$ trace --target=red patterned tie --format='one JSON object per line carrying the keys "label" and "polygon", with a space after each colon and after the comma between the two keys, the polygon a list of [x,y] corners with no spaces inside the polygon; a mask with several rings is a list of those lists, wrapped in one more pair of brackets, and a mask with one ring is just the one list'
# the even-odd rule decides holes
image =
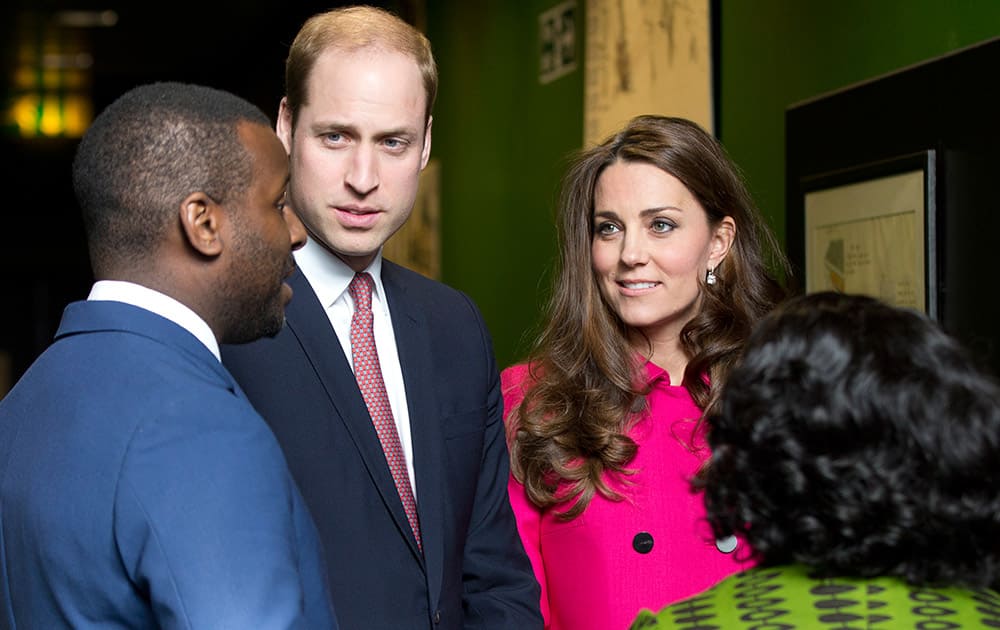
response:
{"label": "red patterned tie", "polygon": [[383,451],[408,520],[415,536],[418,547],[422,549],[418,517],[415,500],[409,480],[406,463],[384,384],[373,333],[373,316],[371,308],[372,293],[374,282],[368,273],[356,273],[348,288],[355,305],[351,323],[350,336],[355,376],[382,446]]}

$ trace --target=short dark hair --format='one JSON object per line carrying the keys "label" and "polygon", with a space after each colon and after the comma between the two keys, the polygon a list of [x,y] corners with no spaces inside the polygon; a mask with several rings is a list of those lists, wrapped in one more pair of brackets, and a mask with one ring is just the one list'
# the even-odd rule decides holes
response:
{"label": "short dark hair", "polygon": [[802,563],[826,575],[897,576],[915,584],[943,584],[976,587],[996,585],[1000,576],[1000,390],[992,378],[979,371],[957,343],[924,315],[861,296],[821,293],[793,299],[763,320],[748,342],[742,360],[731,373],[717,412],[707,417],[713,457],[702,481],[709,520],[717,536],[736,533],[745,537],[757,559],[767,565]]}
{"label": "short dark hair", "polygon": [[80,142],[73,164],[73,183],[82,214],[95,273],[108,264],[136,263],[156,247],[175,218],[180,202],[192,192],[203,192],[220,203],[240,195],[252,180],[253,163],[236,130],[238,123],[246,122],[270,126],[270,120],[258,107],[230,93],[198,85],[164,82],[140,86],[123,94],[97,117]]}

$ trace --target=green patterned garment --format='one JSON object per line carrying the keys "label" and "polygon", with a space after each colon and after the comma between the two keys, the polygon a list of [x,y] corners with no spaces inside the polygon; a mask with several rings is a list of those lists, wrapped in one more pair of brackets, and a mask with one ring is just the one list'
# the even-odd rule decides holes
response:
{"label": "green patterned garment", "polygon": [[643,610],[633,624],[631,630],[659,629],[716,630],[766,629],[771,630],[814,629],[874,629],[897,630],[909,629],[944,630],[958,628],[1000,628],[1000,593],[992,590],[967,590],[955,588],[921,588],[910,586],[900,579],[887,577],[867,579],[839,578],[809,578],[807,568],[799,566],[785,566],[754,569],[734,575],[700,594],[667,607],[656,614]]}

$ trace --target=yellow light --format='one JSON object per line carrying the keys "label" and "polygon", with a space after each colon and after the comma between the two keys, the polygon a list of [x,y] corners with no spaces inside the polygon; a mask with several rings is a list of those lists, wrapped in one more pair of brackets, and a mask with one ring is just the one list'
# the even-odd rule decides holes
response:
{"label": "yellow light", "polygon": [[93,118],[92,104],[90,100],[78,94],[74,94],[67,97],[64,108],[65,135],[72,137],[81,137],[91,122]]}
{"label": "yellow light", "polygon": [[43,102],[39,129],[42,134],[48,136],[57,136],[61,134],[64,129],[61,103],[58,97],[51,95],[46,95],[43,99]]}
{"label": "yellow light", "polygon": [[52,136],[81,137],[93,120],[93,104],[87,94],[70,92],[61,95],[50,93],[40,95],[36,93],[23,94],[13,98],[4,118],[17,126],[19,135],[23,137]]}
{"label": "yellow light", "polygon": [[10,89],[6,107],[0,111],[5,129],[12,130],[27,138],[40,136],[80,137],[93,120],[93,107],[89,93],[94,61],[86,34],[80,30],[81,20],[91,20],[86,26],[113,26],[118,16],[112,12],[70,12],[54,17],[31,11],[18,13],[15,63],[9,73]]}
{"label": "yellow light", "polygon": [[32,94],[17,97],[11,108],[14,120],[18,127],[22,137],[33,137],[37,135],[36,122],[39,103],[39,96]]}

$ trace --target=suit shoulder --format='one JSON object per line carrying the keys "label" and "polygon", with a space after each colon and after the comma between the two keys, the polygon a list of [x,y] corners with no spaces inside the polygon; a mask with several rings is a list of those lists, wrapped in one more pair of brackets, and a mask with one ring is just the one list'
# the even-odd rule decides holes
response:
{"label": "suit shoulder", "polygon": [[430,312],[450,312],[454,314],[465,312],[473,312],[479,318],[479,310],[473,299],[464,292],[460,290],[389,261],[383,260],[383,283],[387,285],[387,291],[392,287],[404,288],[408,299],[420,303],[424,309]]}
{"label": "suit shoulder", "polygon": [[439,281],[428,277],[420,273],[384,259],[382,271],[384,281],[388,281],[393,283],[423,291],[431,292],[440,295],[450,295],[454,297],[465,296],[463,292]]}

